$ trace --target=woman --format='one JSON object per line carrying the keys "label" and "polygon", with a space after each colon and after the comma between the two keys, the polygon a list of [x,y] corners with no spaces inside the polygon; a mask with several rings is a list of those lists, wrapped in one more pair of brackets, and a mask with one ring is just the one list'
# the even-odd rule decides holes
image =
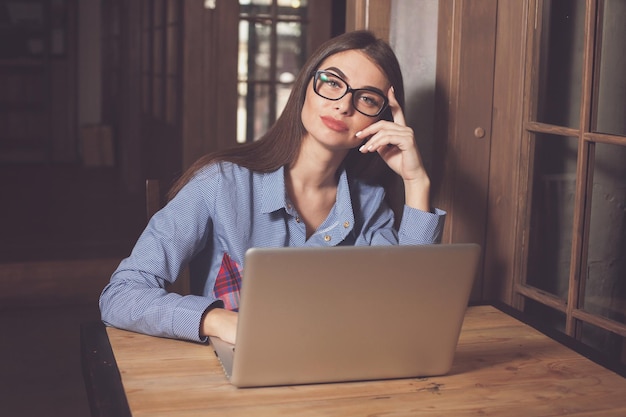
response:
{"label": "woman", "polygon": [[[238,298],[245,251],[251,247],[418,244],[436,243],[440,238],[445,216],[444,211],[431,209],[429,198],[430,185],[411,129],[406,126],[403,111],[403,82],[398,61],[389,46],[365,30],[344,34],[325,43],[308,60],[297,79],[283,114],[260,141],[205,156],[195,163],[173,187],[168,204],[152,218],[129,257],[123,260],[100,297],[102,320],[109,325],[158,336],[202,341],[211,334],[235,343]],[[404,186],[404,206],[398,228],[394,228],[395,216],[385,198],[385,190],[399,175]],[[190,266],[193,295],[183,296],[165,291],[165,283],[174,281],[186,264]]]}

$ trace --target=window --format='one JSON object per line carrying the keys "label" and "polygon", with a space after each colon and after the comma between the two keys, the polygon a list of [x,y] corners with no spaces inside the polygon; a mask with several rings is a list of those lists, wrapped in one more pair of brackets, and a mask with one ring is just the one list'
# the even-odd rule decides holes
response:
{"label": "window", "polygon": [[282,111],[290,93],[293,82],[308,55],[307,44],[308,9],[306,0],[240,0],[238,70],[238,91],[237,142],[248,142],[257,139],[271,126]]}
{"label": "window", "polygon": [[179,123],[180,115],[180,83],[181,71],[180,67],[181,57],[181,44],[182,12],[181,3],[176,0],[143,0],[142,9],[142,60],[141,64],[142,80],[142,111],[144,116],[153,118],[174,126]]}
{"label": "window", "polygon": [[522,189],[528,189],[529,204],[522,208],[523,270],[515,291],[524,311],[617,360],[626,361],[626,112],[626,57],[624,53],[626,2],[619,0],[535,0],[530,2],[528,50],[531,60],[526,79],[528,103],[526,110],[522,165],[526,166],[529,174]]}

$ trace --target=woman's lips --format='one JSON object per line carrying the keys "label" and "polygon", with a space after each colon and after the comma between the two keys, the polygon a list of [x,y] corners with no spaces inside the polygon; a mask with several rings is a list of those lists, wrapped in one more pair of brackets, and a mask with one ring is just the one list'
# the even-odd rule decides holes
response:
{"label": "woman's lips", "polygon": [[348,130],[348,128],[347,124],[339,120],[334,119],[333,117],[325,116],[321,116],[321,120],[325,125],[326,126],[332,130],[339,132],[344,132]]}

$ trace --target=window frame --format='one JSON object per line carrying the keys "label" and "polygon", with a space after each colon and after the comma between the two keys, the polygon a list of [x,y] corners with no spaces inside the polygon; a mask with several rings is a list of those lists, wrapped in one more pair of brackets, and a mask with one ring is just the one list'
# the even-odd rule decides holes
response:
{"label": "window frame", "polygon": [[[585,0],[585,17],[582,83],[582,95],[580,105],[580,119],[578,128],[565,127],[536,121],[538,101],[538,79],[540,56],[541,23],[544,0],[530,0],[528,10],[525,77],[522,143],[520,161],[521,168],[519,189],[524,197],[518,211],[518,251],[517,269],[513,287],[513,306],[523,311],[527,298],[565,314],[565,334],[581,341],[584,322],[626,338],[626,325],[585,310],[582,305],[585,292],[586,270],[589,242],[591,202],[592,196],[595,145],[599,143],[626,146],[626,136],[593,132],[592,108],[594,101],[593,95],[599,86],[593,70],[600,65],[594,65],[600,45],[596,44],[596,35],[600,22],[603,0]],[[563,299],[527,284],[528,246],[530,230],[534,136],[538,134],[548,134],[578,138],[578,150],[576,166],[576,182],[572,231],[572,240],[567,299]],[[623,343],[622,361],[626,358],[626,342]]]}

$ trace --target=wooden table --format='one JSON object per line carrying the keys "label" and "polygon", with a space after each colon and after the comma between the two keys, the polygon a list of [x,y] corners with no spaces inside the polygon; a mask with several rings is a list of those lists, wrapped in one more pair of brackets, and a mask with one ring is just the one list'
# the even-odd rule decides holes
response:
{"label": "wooden table", "polygon": [[626,379],[512,316],[515,312],[489,306],[477,306],[468,308],[452,370],[447,376],[396,380],[300,386],[238,389],[229,384],[210,346],[182,341],[157,338],[92,324],[82,327],[82,343],[85,377],[93,415],[122,417],[129,416],[319,416],[558,416],[597,417],[626,416]]}

